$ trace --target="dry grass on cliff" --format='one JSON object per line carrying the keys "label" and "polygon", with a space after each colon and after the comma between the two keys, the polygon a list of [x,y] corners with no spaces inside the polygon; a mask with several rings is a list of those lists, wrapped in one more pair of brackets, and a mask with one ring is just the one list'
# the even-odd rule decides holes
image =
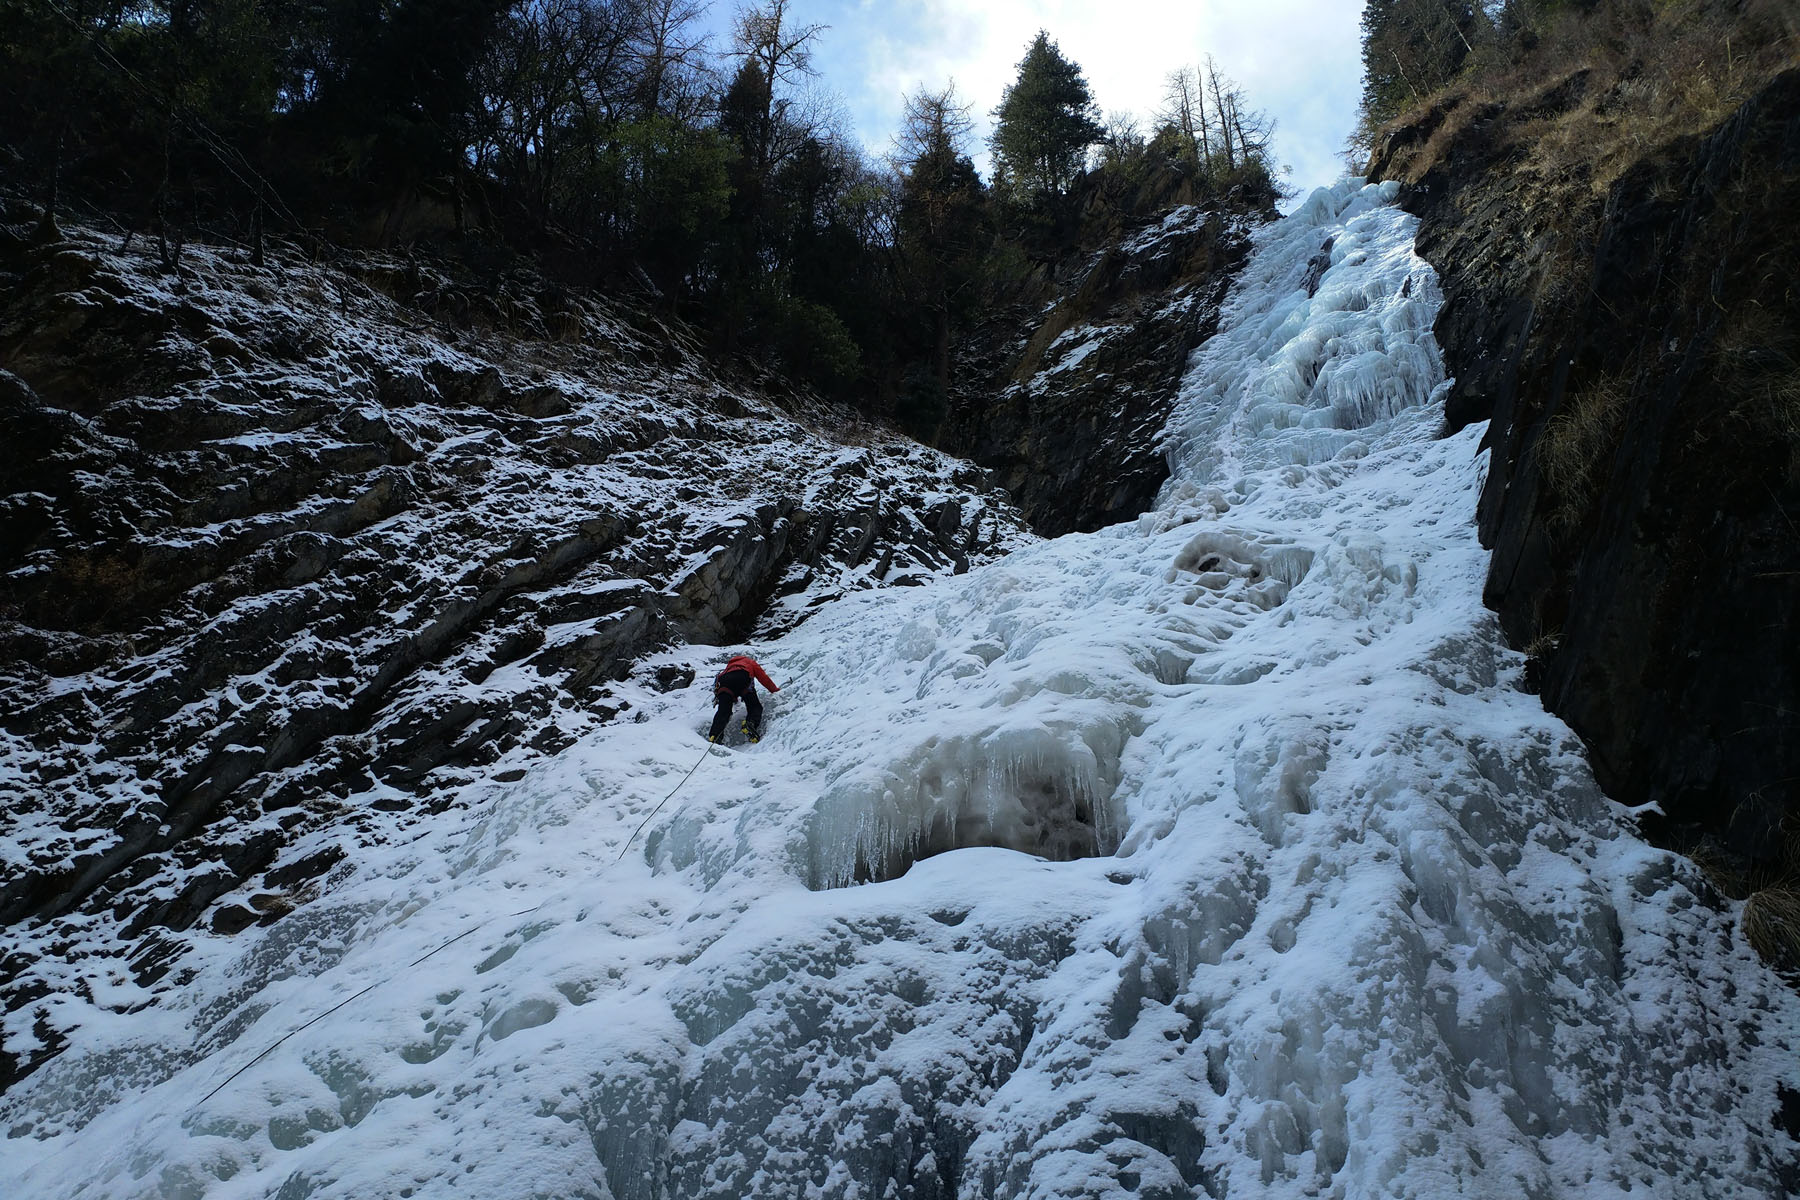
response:
{"label": "dry grass on cliff", "polygon": [[1601,193],[1632,165],[1677,139],[1709,132],[1781,69],[1795,65],[1800,47],[1800,19],[1790,5],[1754,0],[1735,13],[1716,3],[1604,4],[1584,19],[1565,14],[1544,39],[1550,79],[1584,69],[1592,75],[1575,107],[1531,121],[1519,134],[1531,148],[1530,167],[1548,178],[1583,173],[1591,190]]}
{"label": "dry grass on cliff", "polygon": [[1800,971],[1800,878],[1790,878],[1783,882],[1758,889],[1745,900],[1742,922],[1746,938],[1764,961],[1785,971]]}
{"label": "dry grass on cliff", "polygon": [[1729,858],[1708,843],[1687,849],[1686,855],[1712,887],[1725,898],[1742,903],[1741,928],[1751,948],[1765,961],[1800,982],[1800,822],[1791,816],[1782,822],[1780,855],[1773,861],[1747,867]]}
{"label": "dry grass on cliff", "polygon": [[[1751,301],[1736,304],[1720,330],[1713,351],[1714,383],[1718,390],[1721,411],[1726,421],[1736,425],[1748,443],[1782,448],[1785,453],[1785,469],[1789,483],[1800,483],[1800,318],[1789,310],[1778,311],[1762,303]],[[1795,238],[1796,245],[1788,248],[1793,259],[1800,262],[1800,237]],[[1787,266],[1776,258],[1773,266],[1786,272]]]}
{"label": "dry grass on cliff", "polygon": [[1516,169],[1554,187],[1577,185],[1592,195],[1602,194],[1632,165],[1677,139],[1707,132],[1782,69],[1800,65],[1800,10],[1789,0],[1749,0],[1730,6],[1704,0],[1606,0],[1590,11],[1547,15],[1528,35],[1503,45],[1482,46],[1459,78],[1387,124],[1374,137],[1376,146],[1413,130],[1426,136],[1391,160],[1387,176],[1417,182],[1479,123],[1491,123],[1495,135],[1516,152]]}
{"label": "dry grass on cliff", "polygon": [[[1791,313],[1778,312],[1753,301],[1738,304],[1721,326],[1711,352],[1709,393],[1717,407],[1715,427],[1747,448],[1770,449],[1781,455],[1788,481],[1800,483],[1800,324]],[[1534,444],[1537,465],[1556,507],[1546,519],[1552,537],[1566,537],[1574,531],[1606,482],[1607,466],[1627,423],[1632,402],[1632,379],[1614,372],[1569,393]]]}
{"label": "dry grass on cliff", "polygon": [[1624,425],[1630,398],[1629,380],[1608,375],[1568,395],[1560,412],[1550,418],[1535,445],[1538,467],[1558,505],[1547,521],[1552,536],[1567,535],[1590,508],[1602,482],[1605,461],[1616,445]]}

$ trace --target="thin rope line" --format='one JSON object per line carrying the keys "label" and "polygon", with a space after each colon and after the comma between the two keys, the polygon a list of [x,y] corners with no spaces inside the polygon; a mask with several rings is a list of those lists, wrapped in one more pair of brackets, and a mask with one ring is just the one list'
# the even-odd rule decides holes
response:
{"label": "thin rope line", "polygon": [[[289,1039],[384,984],[393,981],[390,975],[366,986],[284,1034],[229,1075],[187,1110],[192,1113]],[[710,744],[693,765],[632,832],[613,865],[623,860],[637,836],[645,827],[694,775],[710,754]],[[490,917],[480,921],[407,964],[404,969],[415,967],[436,954],[491,923],[495,918]],[[547,897],[531,908],[510,914],[511,918],[527,915],[543,907],[552,897]],[[798,676],[790,678],[790,685]]]}
{"label": "thin rope line", "polygon": [[615,865],[622,860],[637,835],[661,809],[685,784],[710,754],[710,747],[702,753],[700,758],[674,787],[640,823],[628,839],[615,861]]}
{"label": "thin rope line", "polygon": [[[188,1109],[189,1113],[196,1110],[292,1037],[393,979],[392,974],[366,986],[284,1034],[237,1069]],[[710,747],[631,834],[613,865],[621,861],[638,834],[695,773],[708,755]],[[496,917],[487,917],[405,965],[405,969],[416,967],[436,954],[491,923]],[[533,907],[509,915],[509,919],[532,914],[556,897],[552,895]]]}
{"label": "thin rope line", "polygon": [[[284,1034],[233,1072],[186,1111],[194,1112],[289,1039],[383,985],[393,981],[394,975],[389,975],[366,986]],[[613,866],[621,861],[638,834],[691,778],[710,754],[710,745],[691,768],[631,834]],[[443,950],[485,927],[497,918],[490,917],[481,920],[407,964],[403,971],[417,966]],[[549,896],[532,907],[509,915],[508,919],[530,915],[558,896]],[[71,1143],[35,1166],[58,1159],[75,1148]],[[789,676],[790,687],[806,672]],[[472,827],[464,840],[472,838],[474,831]]]}
{"label": "thin rope line", "polygon": [[[188,1109],[189,1113],[197,1109],[290,1038],[384,984],[392,981],[394,976],[390,975],[372,983],[283,1035],[233,1072],[223,1081]],[[445,948],[479,930],[494,918],[488,918],[472,926],[409,963],[405,969],[417,966]],[[530,914],[540,905],[511,915],[515,917]]]}

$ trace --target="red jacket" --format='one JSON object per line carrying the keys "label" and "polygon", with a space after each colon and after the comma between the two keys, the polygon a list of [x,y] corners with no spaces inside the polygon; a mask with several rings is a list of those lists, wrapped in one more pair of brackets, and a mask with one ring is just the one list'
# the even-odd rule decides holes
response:
{"label": "red jacket", "polygon": [[740,669],[745,671],[772,693],[780,691],[757,661],[747,655],[739,655],[729,659],[722,673]]}

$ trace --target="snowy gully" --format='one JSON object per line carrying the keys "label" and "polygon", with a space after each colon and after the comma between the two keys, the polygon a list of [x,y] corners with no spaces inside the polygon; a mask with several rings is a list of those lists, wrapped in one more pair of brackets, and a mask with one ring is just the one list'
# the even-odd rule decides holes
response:
{"label": "snowy gully", "polygon": [[966,575],[843,598],[754,652],[779,683],[762,742],[702,754],[713,647],[679,647],[650,663],[699,668],[697,688],[631,693],[641,720],[607,727],[514,785],[476,821],[343,867],[322,898],[272,926],[210,943],[183,994],[158,1007],[97,1012],[62,1055],[0,1100],[8,1130],[0,1188],[9,1197],[553,1198],[1338,1197],[1777,1197],[1787,1143],[1767,1119],[1800,1074],[1800,1001],[1753,955],[1686,863],[1639,840],[1629,813],[1596,790],[1575,736],[1517,686],[1522,666],[1479,601],[1487,557],[1475,538],[1482,426],[1439,439],[1445,380],[1431,331],[1440,293],[1390,186],[1343,182],[1262,231],[1213,338],[1195,353],[1165,442],[1175,470],[1154,511],[1112,529],[1040,542]]}

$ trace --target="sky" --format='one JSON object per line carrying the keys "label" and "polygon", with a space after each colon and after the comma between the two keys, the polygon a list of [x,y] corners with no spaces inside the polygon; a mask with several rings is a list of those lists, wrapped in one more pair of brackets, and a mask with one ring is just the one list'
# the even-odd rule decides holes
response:
{"label": "sky", "polygon": [[[1102,112],[1129,111],[1145,122],[1158,105],[1167,72],[1212,56],[1243,87],[1251,105],[1276,118],[1275,162],[1293,168],[1287,182],[1302,192],[1334,181],[1345,172],[1341,152],[1353,124],[1360,91],[1359,0],[850,0],[794,0],[795,21],[829,26],[816,43],[814,63],[823,85],[839,93],[858,136],[875,152],[886,152],[899,122],[903,94],[953,81],[976,123],[977,161],[986,174],[985,141],[993,123],[989,114],[1012,79],[1028,44],[1040,27],[1082,68]],[[715,1],[711,24],[728,31],[736,3]]]}

